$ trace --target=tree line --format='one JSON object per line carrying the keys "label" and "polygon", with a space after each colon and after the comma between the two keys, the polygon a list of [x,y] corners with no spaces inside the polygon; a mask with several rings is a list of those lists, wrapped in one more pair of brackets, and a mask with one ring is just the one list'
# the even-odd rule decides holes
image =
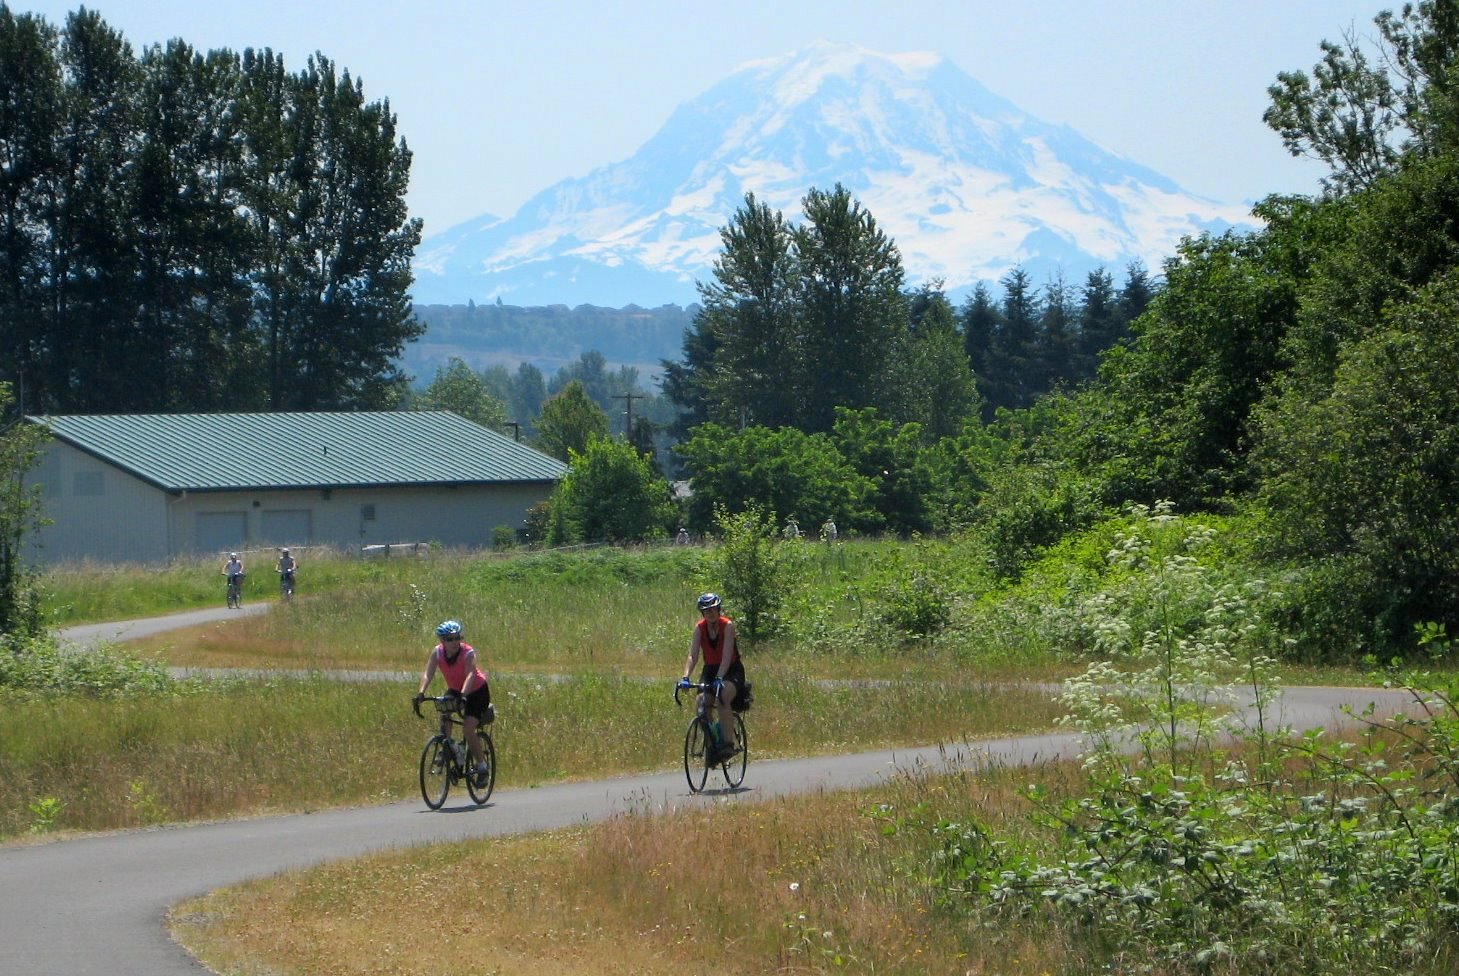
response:
{"label": "tree line", "polygon": [[95,12],[79,9],[60,28],[0,3],[0,348],[7,350],[0,371],[29,413],[379,408],[400,402],[406,380],[395,365],[404,345],[422,331],[407,302],[420,223],[408,217],[405,199],[411,157],[387,102],[367,102],[361,82],[320,54],[294,72],[272,51],[197,51],[180,39],[137,52]]}
{"label": "tree line", "polygon": [[971,414],[990,419],[1001,408],[1023,408],[1051,389],[1076,386],[1093,376],[1099,353],[1122,340],[1155,291],[1145,267],[1133,263],[1120,290],[1105,269],[1090,273],[1080,294],[1057,277],[1039,291],[1020,267],[1001,280],[1002,296],[996,299],[986,284],[978,284],[960,311],[953,308],[939,281],[909,290],[899,251],[866,208],[839,184],[830,190],[812,189],[802,201],[804,222],[797,226],[750,194],[721,232],[722,250],[713,267],[713,280],[700,283],[702,305],[684,339],[682,361],[665,363],[664,393],[682,409],[676,432],[682,436],[706,421],[734,428],[791,426],[810,433],[831,431],[837,406],[873,409],[897,423],[918,422],[927,440],[954,435]]}

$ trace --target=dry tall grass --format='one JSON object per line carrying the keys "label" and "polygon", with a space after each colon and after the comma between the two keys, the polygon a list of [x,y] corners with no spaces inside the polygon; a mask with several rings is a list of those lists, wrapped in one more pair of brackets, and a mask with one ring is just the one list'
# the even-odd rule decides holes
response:
{"label": "dry tall grass", "polygon": [[[1015,834],[1026,829],[1027,806],[1016,794],[1028,771],[988,770],[934,778],[909,777],[867,792],[819,794],[749,803],[705,803],[703,809],[664,816],[647,810],[595,826],[520,838],[470,842],[390,853],[259,881],[182,905],[174,912],[174,934],[218,973],[288,976],[442,973],[461,969],[491,974],[744,974],[858,971],[888,974],[1060,973],[1069,957],[1064,941],[1036,926],[1019,931],[990,931],[936,901],[924,881],[928,838],[908,830],[889,837],[873,812],[883,804],[905,812],[931,801],[942,815],[974,816]],[[1072,775],[1068,767],[1051,767],[1038,774],[1057,789]]]}

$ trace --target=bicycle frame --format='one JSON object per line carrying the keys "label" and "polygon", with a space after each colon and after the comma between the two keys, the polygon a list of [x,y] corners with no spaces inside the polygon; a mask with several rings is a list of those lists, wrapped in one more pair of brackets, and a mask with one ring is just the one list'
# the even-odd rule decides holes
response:
{"label": "bicycle frame", "polygon": [[736,789],[742,784],[748,760],[748,736],[741,713],[734,713],[734,729],[721,731],[735,736],[739,749],[714,761],[711,711],[717,708],[713,685],[706,683],[690,683],[675,687],[675,702],[682,707],[681,692],[690,689],[697,691],[696,711],[685,733],[684,760],[685,775],[691,792],[698,793],[704,789],[710,769],[720,768],[729,789]]}

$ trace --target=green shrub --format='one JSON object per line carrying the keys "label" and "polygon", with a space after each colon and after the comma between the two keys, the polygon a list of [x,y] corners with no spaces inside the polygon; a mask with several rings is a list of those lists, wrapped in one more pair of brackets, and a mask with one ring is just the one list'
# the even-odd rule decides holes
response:
{"label": "green shrub", "polygon": [[797,557],[808,545],[799,540],[781,541],[778,537],[775,515],[752,506],[744,512],[734,513],[721,509],[716,512],[716,519],[722,534],[722,542],[713,550],[711,570],[720,581],[718,585],[736,620],[738,633],[750,646],[768,639],[782,629],[781,609],[798,574],[795,569]]}
{"label": "green shrub", "polygon": [[[1319,729],[1297,740],[1269,723],[1276,694],[1260,580],[1226,581],[1195,557],[1213,533],[1157,509],[1112,546],[1104,587],[1083,601],[1099,647],[1108,657],[1066,684],[1067,722],[1083,734],[1085,780],[1065,799],[1033,786],[1026,791],[1043,839],[1014,843],[977,822],[940,820],[931,809],[877,811],[886,832],[916,831],[926,836],[926,862],[909,868],[911,876],[928,878],[934,899],[948,909],[970,913],[994,933],[1006,921],[1039,919],[1063,933],[1091,971],[1252,974],[1452,973],[1459,938],[1459,679],[1409,676],[1418,718],[1370,719],[1360,742],[1330,742]],[[1238,686],[1255,697],[1256,717],[1232,750],[1221,735]],[[1421,630],[1419,644],[1434,653],[1450,645],[1441,625]]]}
{"label": "green shrub", "polygon": [[64,649],[48,637],[26,638],[0,638],[0,690],[12,693],[29,694],[38,692],[75,693],[104,697],[141,693],[157,693],[175,690],[176,684],[162,664],[141,661],[105,647],[77,651]]}

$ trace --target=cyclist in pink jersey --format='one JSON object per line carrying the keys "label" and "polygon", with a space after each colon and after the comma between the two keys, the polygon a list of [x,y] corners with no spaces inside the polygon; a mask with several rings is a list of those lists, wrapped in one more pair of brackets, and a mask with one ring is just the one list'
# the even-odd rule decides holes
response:
{"label": "cyclist in pink jersey", "polygon": [[[435,629],[441,642],[431,651],[421,679],[416,699],[417,704],[426,698],[426,690],[439,670],[448,687],[448,694],[453,693],[464,697],[464,723],[465,737],[476,765],[476,775],[483,778],[489,774],[480,740],[475,733],[480,724],[492,722],[493,716],[488,676],[479,666],[474,647],[462,641],[462,626],[457,620],[447,620]],[[450,737],[450,723],[442,715],[441,732]]]}

